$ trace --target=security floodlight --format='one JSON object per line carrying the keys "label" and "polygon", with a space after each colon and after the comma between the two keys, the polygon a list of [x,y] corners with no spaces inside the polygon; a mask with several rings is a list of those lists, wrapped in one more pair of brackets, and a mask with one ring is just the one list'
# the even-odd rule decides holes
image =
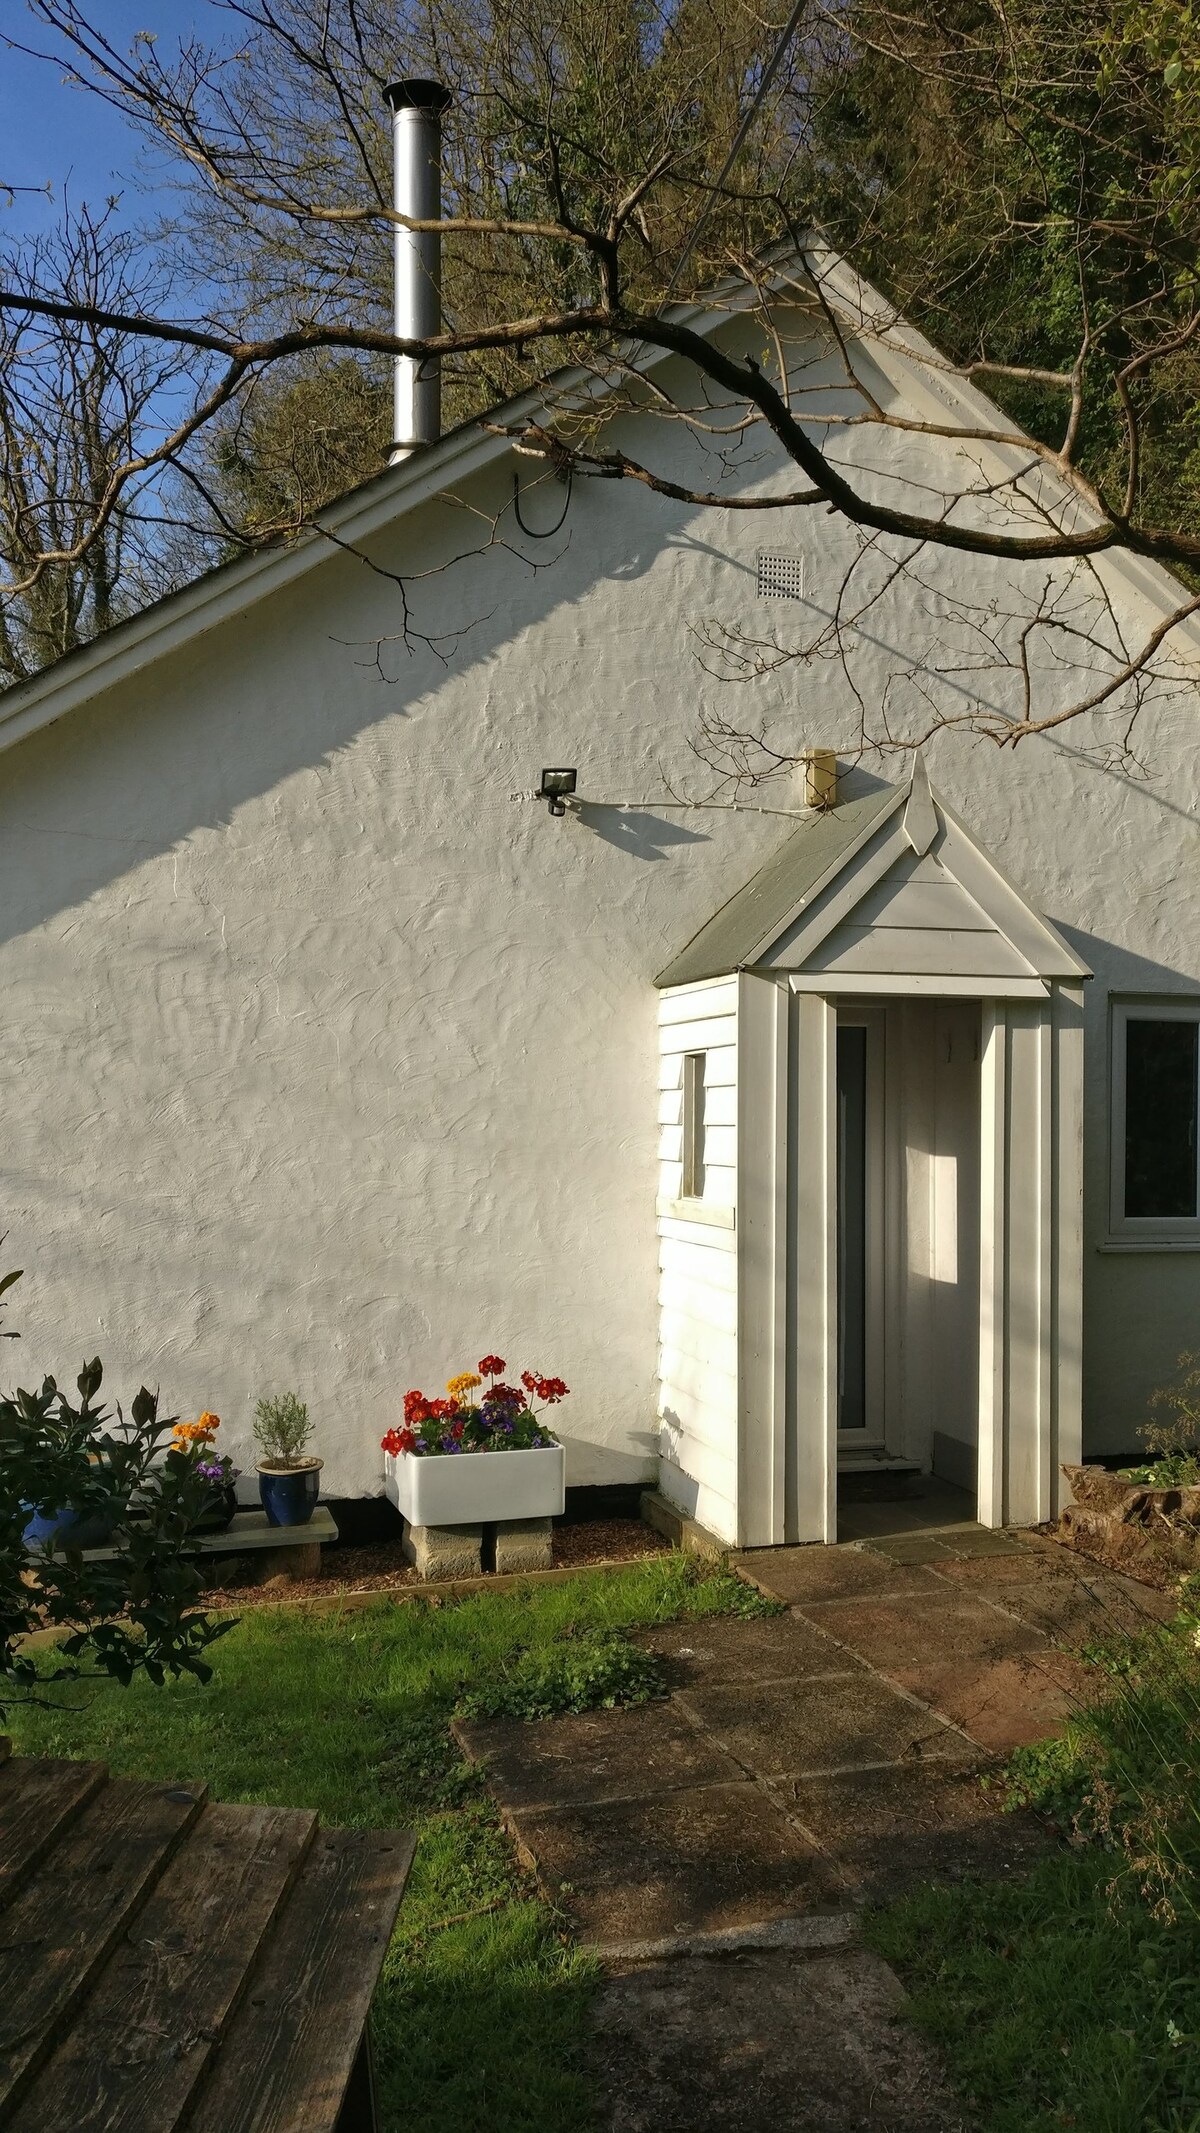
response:
{"label": "security floodlight", "polygon": [[542,768],[541,782],[537,796],[547,800],[551,816],[561,817],[565,815],[565,798],[575,793],[577,782],[577,770],[573,768]]}

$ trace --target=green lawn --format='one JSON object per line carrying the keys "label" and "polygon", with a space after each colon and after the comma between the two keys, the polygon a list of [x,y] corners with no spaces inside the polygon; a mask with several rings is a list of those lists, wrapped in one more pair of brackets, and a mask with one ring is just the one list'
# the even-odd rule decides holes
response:
{"label": "green lawn", "polygon": [[6,1723],[22,1752],[104,1758],[115,1773],[207,1780],[214,1798],[314,1807],[331,1826],[411,1826],[420,1834],[415,1864],[374,2013],[386,2126],[435,2133],[573,2133],[594,2123],[578,2060],[593,1972],[521,1871],[475,1773],[463,1763],[448,1733],[448,1718],[459,1697],[489,1697],[509,1683],[566,1682],[565,1697],[604,1694],[595,1666],[575,1665],[580,1638],[689,1615],[762,1611],[756,1594],[731,1577],[670,1554],[631,1568],[437,1606],[391,1603],[319,1615],[281,1607],[251,1612],[214,1648],[212,1684],[101,1686],[59,1693],[70,1709],[10,1711]]}
{"label": "green lawn", "polygon": [[1071,1846],[1039,1865],[1024,1883],[926,1889],[874,1917],[867,1928],[875,1946],[899,1971],[912,1994],[911,2017],[944,2051],[981,2133],[1200,2133],[1200,1667],[1194,1615],[1184,1615],[1174,1628],[1095,1656],[1109,1691],[1056,1741],[1018,1754],[1009,1769],[1013,1801],[1032,1804],[1058,1821]]}

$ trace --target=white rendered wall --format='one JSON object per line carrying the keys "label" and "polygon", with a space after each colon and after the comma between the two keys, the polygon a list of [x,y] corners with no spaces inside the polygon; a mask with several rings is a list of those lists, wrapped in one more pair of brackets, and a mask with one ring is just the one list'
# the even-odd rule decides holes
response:
{"label": "white rendered wall", "polygon": [[[560,824],[507,796],[535,783],[542,763],[575,763],[590,802],[705,793],[692,748],[700,708],[769,719],[777,746],[853,745],[860,709],[835,660],[723,684],[699,655],[697,635],[713,618],[797,638],[832,612],[856,538],[833,517],[684,508],[620,482],[577,482],[561,537],[542,544],[488,526],[512,501],[509,461],[371,541],[373,564],[411,573],[414,623],[441,643],[397,643],[399,594],[379,571],[341,553],[8,750],[0,767],[0,958],[6,1127],[0,1197],[7,1261],[26,1265],[7,1373],[29,1383],[100,1351],[115,1393],[158,1382],[171,1412],[215,1407],[244,1460],[255,1394],[292,1384],[310,1399],[331,1494],[379,1487],[378,1437],[412,1382],[428,1389],[490,1348],[568,1379],[569,1482],[649,1478],[656,1463],[655,974],[761,863],[792,825],[752,807],[798,805],[794,782],[760,787],[742,814],[589,806]],[[1085,1443],[1123,1449],[1200,1317],[1200,1255],[1107,1253],[1107,992],[1200,990],[1200,773],[1193,694],[1146,712],[1137,731],[1140,773],[1117,758],[1122,706],[1010,752],[949,732],[928,750],[933,782],[1097,973],[1086,990]],[[1007,572],[975,558],[926,555],[946,603],[917,602],[896,622],[875,609],[856,640],[856,685],[876,704],[922,630],[950,642],[954,599],[989,597]],[[762,435],[707,462],[675,423],[646,432],[628,424],[628,448],[682,476],[765,490],[779,480],[778,454]],[[949,446],[855,431],[838,448],[928,482]],[[756,604],[756,554],[765,545],[803,553],[805,600]],[[1120,594],[1134,635],[1153,615],[1151,594]],[[552,484],[528,503],[532,522],[557,517],[562,493]],[[866,757],[855,776],[897,778],[902,765]]]}
{"label": "white rendered wall", "polygon": [[[660,1334],[660,1487],[667,1498],[723,1540],[738,1540],[738,1275],[736,1210],[738,984],[731,976],[710,984],[670,988],[659,997],[659,1185],[658,1204]],[[688,1053],[704,1053],[705,1131],[703,1191],[695,1198],[681,1199],[684,1059]]]}

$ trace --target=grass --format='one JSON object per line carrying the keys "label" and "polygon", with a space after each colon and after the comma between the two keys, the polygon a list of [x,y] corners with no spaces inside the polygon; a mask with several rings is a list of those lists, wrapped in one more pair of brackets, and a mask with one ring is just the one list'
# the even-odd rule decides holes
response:
{"label": "grass", "polygon": [[912,2020],[941,2047],[983,2133],[1200,2133],[1200,1667],[1194,1614],[1184,1613],[1176,1624],[1089,1655],[1108,1678],[1107,1692],[1074,1719],[1059,1739],[1017,1753],[1007,1771],[1010,1803],[1035,1807],[1058,1823],[1071,1845],[1038,1865],[1023,1883],[923,1889],[868,1921],[869,1938],[907,1982]]}
{"label": "grass", "polygon": [[566,1681],[566,1706],[620,1699],[620,1682],[594,1654],[631,1649],[617,1640],[628,1628],[695,1615],[765,1612],[766,1604],[740,1580],[669,1554],[630,1568],[438,1606],[390,1603],[329,1614],[282,1608],[251,1611],[215,1649],[213,1683],[100,1685],[62,1695],[67,1708],[11,1711],[5,1720],[21,1752],[106,1759],[114,1774],[207,1780],[213,1798],[314,1807],[330,1826],[413,1827],[419,1838],[415,1864],[374,2010],[385,2127],[420,2125],[423,2133],[580,2133],[595,2122],[580,2058],[594,1970],[522,1873],[477,1774],[460,1756],[447,1727],[458,1702],[518,1706],[531,1681],[538,1696]]}

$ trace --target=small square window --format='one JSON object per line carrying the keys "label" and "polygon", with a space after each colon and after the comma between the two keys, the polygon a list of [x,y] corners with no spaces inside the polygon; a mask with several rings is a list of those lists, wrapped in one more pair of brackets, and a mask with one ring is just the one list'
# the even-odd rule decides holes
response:
{"label": "small square window", "polygon": [[1113,1236],[1148,1242],[1200,1241],[1200,1001],[1128,1000],[1113,1003],[1111,1075],[1111,1170],[1110,1225]]}
{"label": "small square window", "polygon": [[757,561],[757,591],[760,598],[777,598],[799,600],[804,599],[804,559],[801,554],[785,552],[760,552]]}
{"label": "small square window", "polygon": [[698,1052],[683,1055],[682,1154],[681,1198],[703,1198],[705,1170],[705,1079],[706,1053]]}

